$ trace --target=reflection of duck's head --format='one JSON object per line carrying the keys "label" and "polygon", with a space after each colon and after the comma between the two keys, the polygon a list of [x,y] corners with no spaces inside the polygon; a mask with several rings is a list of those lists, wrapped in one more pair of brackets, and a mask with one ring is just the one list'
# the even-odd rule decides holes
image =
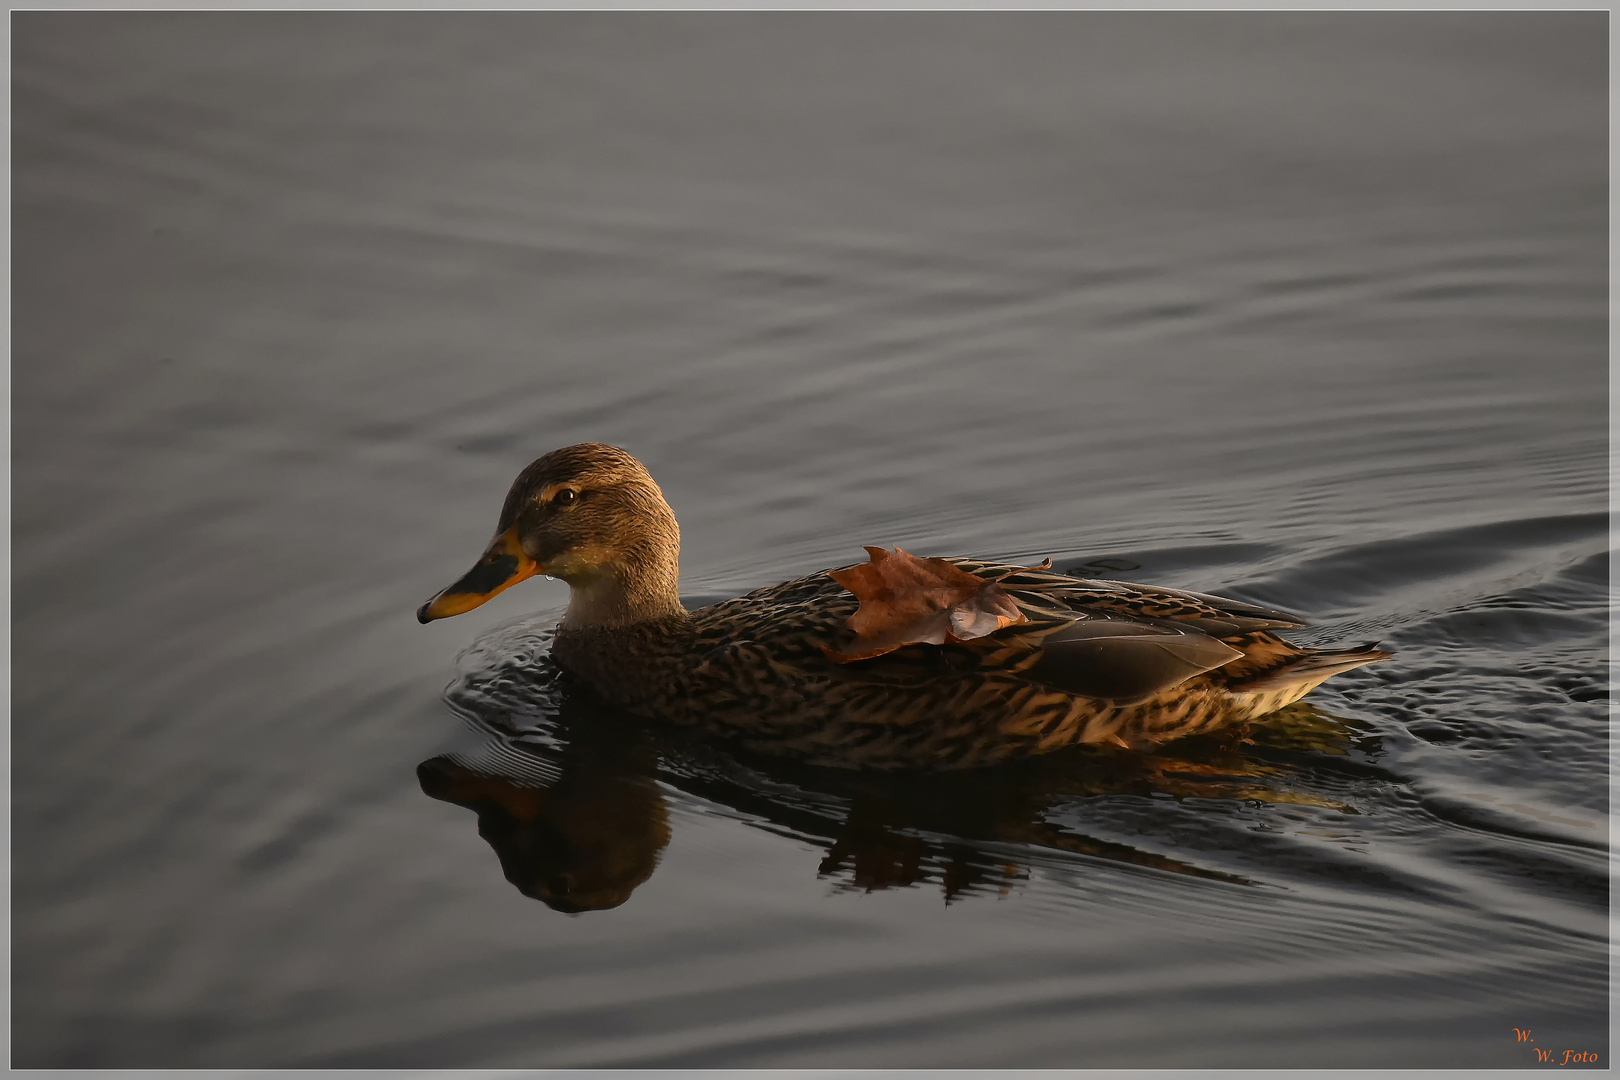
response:
{"label": "reflection of duck's head", "polygon": [[520,785],[506,778],[475,772],[443,756],[419,764],[418,779],[426,795],[477,811],[480,834],[496,852],[507,880],[527,895],[568,914],[620,906],[651,875],[670,836],[665,806],[655,782],[650,777],[626,773],[565,777],[551,788]]}
{"label": "reflection of duck's head", "polygon": [[422,623],[471,610],[512,585],[538,573],[559,577],[571,586],[570,622],[621,625],[681,613],[677,587],[680,535],[675,517],[647,469],[625,450],[603,444],[589,443],[556,450],[538,459],[520,473],[507,495],[493,541],[473,569],[418,610]]}

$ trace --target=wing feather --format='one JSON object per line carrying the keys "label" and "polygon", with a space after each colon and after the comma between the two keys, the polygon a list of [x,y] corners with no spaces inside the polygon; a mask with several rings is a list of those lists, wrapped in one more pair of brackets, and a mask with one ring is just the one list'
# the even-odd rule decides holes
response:
{"label": "wing feather", "polygon": [[1243,656],[1243,651],[1196,629],[1104,618],[1083,619],[1043,640],[1039,660],[1023,671],[1024,677],[1070,693],[1122,702],[1141,700]]}

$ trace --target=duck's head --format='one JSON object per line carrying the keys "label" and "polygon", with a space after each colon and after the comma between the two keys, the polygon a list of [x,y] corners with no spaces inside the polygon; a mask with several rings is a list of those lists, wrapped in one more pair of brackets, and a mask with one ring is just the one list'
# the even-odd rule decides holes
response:
{"label": "duck's head", "polygon": [[519,474],[506,497],[494,539],[473,569],[421,607],[416,614],[422,623],[467,612],[513,585],[538,573],[560,578],[571,586],[571,600],[565,622],[577,625],[625,625],[682,613],[678,595],[679,527],[656,482],[640,462],[624,450],[603,444],[587,443],[556,450],[536,460]]}

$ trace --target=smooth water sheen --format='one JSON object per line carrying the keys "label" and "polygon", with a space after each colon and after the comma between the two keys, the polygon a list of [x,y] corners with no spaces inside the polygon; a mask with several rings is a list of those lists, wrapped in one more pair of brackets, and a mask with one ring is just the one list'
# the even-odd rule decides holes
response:
{"label": "smooth water sheen", "polygon": [[[1531,1067],[1541,1052],[1607,1067],[1606,14],[147,14],[19,12],[13,27],[13,1064],[17,1066],[918,1066]],[[608,713],[559,682],[545,655],[564,587],[538,580],[456,619],[419,627],[413,609],[473,564],[517,470],[547,449],[591,439],[630,447],[658,477],[684,528],[683,590],[699,603],[859,559],[861,544],[1056,562],[1060,569],[1222,593],[1309,616],[1305,643],[1386,642],[1394,660],[1340,676],[1269,725],[1138,754],[1074,751],[990,771],[883,778],[754,759]]]}

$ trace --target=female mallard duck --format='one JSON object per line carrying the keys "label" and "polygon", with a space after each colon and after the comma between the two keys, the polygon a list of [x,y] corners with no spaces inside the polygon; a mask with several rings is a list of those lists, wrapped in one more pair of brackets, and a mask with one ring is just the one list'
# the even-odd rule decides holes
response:
{"label": "female mallard duck", "polygon": [[849,580],[851,568],[810,576],[689,613],[678,598],[679,527],[658,486],[642,464],[621,448],[583,443],[551,452],[521,471],[507,496],[494,539],[473,570],[418,609],[420,622],[461,614],[537,572],[563,579],[571,588],[570,602],[555,636],[554,661],[610,702],[634,714],[686,724],[742,739],[751,747],[836,765],[881,768],[972,766],[1083,743],[1137,748],[1250,720],[1288,705],[1336,673],[1389,657],[1374,647],[1329,651],[1297,647],[1271,631],[1304,625],[1296,616],[1228,599],[1151,586],[1092,580],[970,559],[922,560],[999,586],[1002,616],[974,631],[917,638],[866,659],[849,625],[863,603],[830,574]]}

